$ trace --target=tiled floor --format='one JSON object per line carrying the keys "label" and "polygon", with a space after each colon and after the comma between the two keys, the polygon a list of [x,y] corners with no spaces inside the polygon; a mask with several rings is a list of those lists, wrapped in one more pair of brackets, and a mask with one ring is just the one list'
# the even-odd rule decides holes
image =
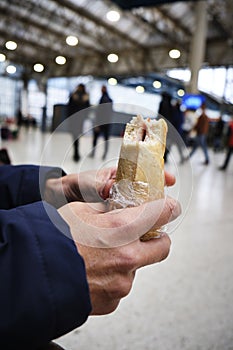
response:
{"label": "tiled floor", "polygon": [[[175,350],[233,350],[233,226],[233,158],[226,172],[221,172],[216,168],[223,163],[224,153],[215,154],[210,151],[211,163],[207,166],[203,166],[200,162],[204,159],[200,150],[193,157],[191,163],[187,162],[183,165],[176,166],[176,162],[171,159],[166,168],[177,175],[177,185],[169,193],[179,198],[183,207],[183,217],[178,223],[175,231],[171,233],[172,249],[168,258],[162,263],[142,269],[137,273],[134,286],[129,296],[122,301],[119,308],[112,314],[107,316],[91,317],[84,326],[57,340],[67,350]],[[116,164],[120,146],[121,139],[115,138],[111,140],[108,156],[104,164],[101,159],[104,144],[99,144],[95,160],[87,157],[91,147],[91,136],[81,138],[81,150],[82,158],[80,162],[75,164],[72,160],[72,153],[70,147],[71,137],[67,134],[63,133],[55,135],[45,134],[32,130],[26,131],[22,129],[19,139],[15,141],[2,142],[0,147],[8,147],[13,164],[28,163],[60,165],[68,172],[72,172]],[[178,158],[174,149],[174,159]],[[169,230],[173,231],[174,227]]]}

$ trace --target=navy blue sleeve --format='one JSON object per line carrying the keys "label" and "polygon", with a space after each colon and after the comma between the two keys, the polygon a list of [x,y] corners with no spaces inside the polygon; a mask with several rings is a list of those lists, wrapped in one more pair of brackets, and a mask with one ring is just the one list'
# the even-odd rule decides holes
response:
{"label": "navy blue sleeve", "polygon": [[0,210],[0,349],[35,349],[83,324],[86,320],[91,310],[91,306],[88,286],[86,278],[84,262],[71,238],[69,228],[53,207],[43,201],[9,210]]}
{"label": "navy blue sleeve", "polygon": [[48,178],[55,178],[63,176],[64,172],[59,168],[42,166],[42,167],[34,165],[23,165],[15,166],[9,165],[0,166],[0,209],[9,209],[14,208],[18,206],[27,204],[35,202],[41,200],[44,188],[45,182]]}

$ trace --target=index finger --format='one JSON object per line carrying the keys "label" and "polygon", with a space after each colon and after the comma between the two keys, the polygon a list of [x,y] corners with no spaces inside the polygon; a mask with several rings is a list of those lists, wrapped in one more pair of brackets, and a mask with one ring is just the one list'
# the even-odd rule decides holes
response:
{"label": "index finger", "polygon": [[144,242],[139,241],[132,242],[132,243],[121,248],[121,252],[125,253],[125,255],[131,254],[131,270],[134,271],[139,268],[159,262],[163,260],[168,256],[170,249],[171,241],[168,235],[164,233],[159,239],[152,239],[148,241]]}
{"label": "index finger", "polygon": [[175,184],[176,180],[175,176],[170,173],[166,171],[165,172],[165,185],[169,186],[173,186]]}
{"label": "index finger", "polygon": [[73,235],[76,241],[82,244],[102,248],[112,248],[128,244],[139,239],[144,234],[149,231],[154,227],[158,228],[177,218],[180,215],[181,211],[179,203],[173,199],[168,197],[165,199],[158,200],[151,202],[145,203],[137,207],[121,209],[117,209],[109,212],[103,212],[103,205],[96,204],[92,209],[91,215],[85,215],[81,218],[76,213],[76,218],[72,221],[76,223],[73,226]]}

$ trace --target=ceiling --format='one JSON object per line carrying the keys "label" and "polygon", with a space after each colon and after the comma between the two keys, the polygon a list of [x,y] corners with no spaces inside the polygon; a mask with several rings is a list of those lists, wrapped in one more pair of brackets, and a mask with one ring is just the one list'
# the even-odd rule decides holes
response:
{"label": "ceiling", "polygon": [[[101,76],[110,76],[144,74],[151,72],[162,72],[168,68],[181,67],[188,67],[190,58],[190,45],[195,29],[195,9],[197,1],[159,1],[89,0],[0,0],[0,53],[4,53],[9,61],[20,65],[23,76],[39,75],[33,71],[33,65],[38,62],[45,66],[44,72],[39,74],[44,77],[88,75]],[[233,29],[232,22],[233,0],[207,0],[208,25],[205,60],[204,64],[210,66],[233,65]],[[110,9],[119,10],[121,17],[118,22],[109,22],[105,15]],[[67,35],[76,35],[80,41],[76,47],[68,46],[65,40]],[[171,59],[168,55],[168,51],[174,47],[181,50],[181,56],[178,60]],[[5,45],[6,40],[14,40],[18,45],[15,51],[6,50]],[[61,66],[57,65],[54,60],[57,55],[64,55],[67,59],[66,65]],[[114,52],[120,57],[117,63],[109,63],[106,58],[108,54]]]}

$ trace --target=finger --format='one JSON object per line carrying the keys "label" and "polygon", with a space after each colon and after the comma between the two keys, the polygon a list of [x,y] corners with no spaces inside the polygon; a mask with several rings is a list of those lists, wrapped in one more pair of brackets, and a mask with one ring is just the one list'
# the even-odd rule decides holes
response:
{"label": "finger", "polygon": [[175,176],[170,173],[166,171],[165,172],[165,185],[169,186],[173,186],[174,185],[176,181]]}
{"label": "finger", "polygon": [[109,176],[113,179],[117,178],[116,177],[117,168],[116,167],[112,167],[108,169],[110,169],[110,172],[111,176]]}
{"label": "finger", "polygon": [[[105,213],[105,216],[112,219],[108,221],[110,221],[112,226],[116,225],[118,228],[127,226],[132,227],[137,231],[141,230],[142,226],[144,226],[146,230],[154,226],[160,227],[166,224],[171,221],[175,220],[181,213],[181,207],[178,201],[168,196],[166,198],[153,201],[145,203],[139,206],[135,207],[120,209]],[[138,225],[138,229],[133,226]]]}
{"label": "finger", "polygon": [[181,212],[180,204],[175,200],[169,197],[165,199],[149,202],[137,207],[114,210],[114,211],[102,213],[92,217],[91,226],[93,227],[88,232],[92,231],[94,236],[98,241],[98,243],[104,247],[115,247],[127,244],[138,239],[152,228],[158,228],[177,218]]}
{"label": "finger", "polygon": [[139,268],[159,262],[163,260],[168,256],[170,249],[171,241],[168,235],[163,233],[159,239],[155,238],[145,242],[142,242],[139,240],[132,242],[119,248],[118,249],[114,256],[116,260],[116,266],[118,269],[119,273],[126,272],[124,273],[129,273],[130,270],[133,274]]}
{"label": "finger", "polygon": [[116,181],[113,178],[108,180],[107,180],[103,187],[101,192],[100,195],[105,201],[108,197],[109,198],[110,189],[112,188],[113,184]]}
{"label": "finger", "polygon": [[111,188],[115,180],[116,175],[116,171],[117,171],[116,167],[111,167],[109,168],[101,169],[99,172],[99,174],[97,172],[97,177],[99,176],[99,184],[97,184],[97,189],[101,198],[105,200],[106,199],[109,197],[110,188]]}
{"label": "finger", "polygon": [[164,233],[159,239],[152,239],[146,242],[139,242],[141,243],[138,248],[138,267],[141,267],[160,262],[165,259],[166,259],[170,251],[171,241],[168,235]]}

